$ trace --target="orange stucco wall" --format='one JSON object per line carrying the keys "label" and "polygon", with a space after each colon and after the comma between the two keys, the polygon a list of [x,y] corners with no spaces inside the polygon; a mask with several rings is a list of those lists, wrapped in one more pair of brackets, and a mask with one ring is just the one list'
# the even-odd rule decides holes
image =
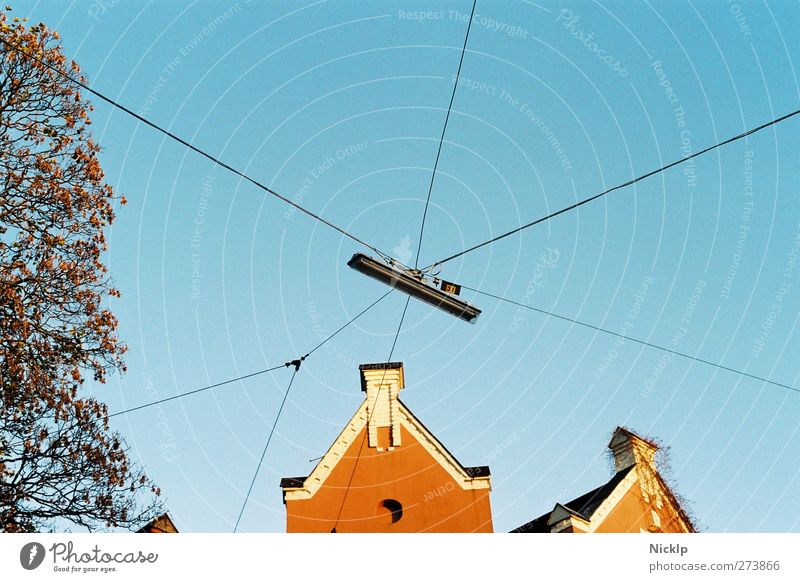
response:
{"label": "orange stucco wall", "polygon": [[659,530],[665,533],[679,533],[683,531],[680,526],[681,520],[678,514],[667,505],[658,509],[642,500],[638,482],[627,492],[596,530],[599,533],[638,533],[641,529],[646,531],[655,524],[650,510],[656,509],[659,516],[661,525]]}
{"label": "orange stucco wall", "polygon": [[644,505],[636,494],[635,489],[639,488],[636,483],[623,497],[595,531],[599,533],[637,533],[642,529],[647,530],[648,526],[652,523],[652,519],[649,515],[650,511],[650,507]]}
{"label": "orange stucco wall", "polygon": [[[368,446],[364,428],[322,486],[312,498],[303,500],[286,500],[287,532],[330,532],[335,524],[337,532],[492,532],[491,512],[488,489],[464,490],[450,476],[405,429],[401,427],[402,445],[391,451],[380,452]],[[399,501],[403,509],[401,518],[392,524],[392,514],[380,505],[385,498]],[[388,434],[382,433],[379,441],[388,441]]]}

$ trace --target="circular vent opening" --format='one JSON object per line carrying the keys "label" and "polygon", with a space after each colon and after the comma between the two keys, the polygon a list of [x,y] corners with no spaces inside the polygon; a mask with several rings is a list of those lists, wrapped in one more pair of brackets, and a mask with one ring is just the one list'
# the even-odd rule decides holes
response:
{"label": "circular vent opening", "polygon": [[403,511],[402,504],[398,501],[394,499],[383,499],[378,505],[378,514],[385,517],[385,522],[392,524],[397,522],[403,517]]}

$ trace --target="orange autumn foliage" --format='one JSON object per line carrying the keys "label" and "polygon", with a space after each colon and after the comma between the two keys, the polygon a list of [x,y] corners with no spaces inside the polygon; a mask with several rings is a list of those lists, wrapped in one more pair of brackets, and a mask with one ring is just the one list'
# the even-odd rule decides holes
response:
{"label": "orange autumn foliage", "polygon": [[122,439],[109,429],[105,404],[82,394],[85,376],[104,383],[109,372],[126,370],[122,356],[126,349],[117,334],[117,319],[104,303],[106,297],[119,297],[101,257],[107,247],[105,231],[114,221],[114,206],[124,202],[105,181],[98,157],[99,148],[88,129],[92,106],[63,75],[85,81],[78,66],[63,56],[57,34],[41,23],[31,27],[0,10],[0,15],[0,104],[0,406],[0,531],[34,531],[64,520],[92,529],[104,526],[126,526],[148,521],[156,512],[158,491],[140,470],[131,465]]}

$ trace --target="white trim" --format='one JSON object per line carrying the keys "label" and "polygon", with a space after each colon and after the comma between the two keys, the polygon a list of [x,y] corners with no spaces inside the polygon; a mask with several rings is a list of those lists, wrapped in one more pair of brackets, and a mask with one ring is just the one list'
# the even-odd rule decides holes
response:
{"label": "white trim", "polygon": [[[369,400],[365,399],[349,422],[304,482],[301,487],[283,488],[285,500],[311,499],[325,482],[367,423],[367,408]],[[491,489],[490,477],[471,477],[460,464],[441,444],[411,413],[401,401],[396,400],[400,423],[447,472],[463,490]]]}
{"label": "white trim", "polygon": [[620,483],[616,486],[612,492],[598,507],[592,514],[587,532],[592,534],[602,523],[608,515],[617,505],[638,479],[637,470],[631,470]]}
{"label": "white trim", "polygon": [[314,495],[331,473],[340,459],[345,455],[357,436],[366,425],[368,400],[365,399],[351,419],[319,462],[306,479],[301,487],[293,488],[284,488],[284,500],[309,499]]}
{"label": "white trim", "polygon": [[483,489],[491,489],[490,477],[472,477],[465,471],[461,465],[441,444],[409,411],[399,400],[400,423],[450,475],[464,490]]}

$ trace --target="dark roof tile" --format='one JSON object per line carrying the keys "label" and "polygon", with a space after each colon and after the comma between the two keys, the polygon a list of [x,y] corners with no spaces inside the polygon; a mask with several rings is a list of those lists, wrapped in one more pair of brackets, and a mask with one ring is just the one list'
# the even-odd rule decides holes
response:
{"label": "dark roof tile", "polygon": [[[596,510],[608,497],[633,468],[632,466],[618,472],[605,484],[576,498],[569,502],[562,505],[570,511],[588,520]],[[552,511],[541,516],[514,529],[509,533],[549,533],[551,528],[547,525]]]}

